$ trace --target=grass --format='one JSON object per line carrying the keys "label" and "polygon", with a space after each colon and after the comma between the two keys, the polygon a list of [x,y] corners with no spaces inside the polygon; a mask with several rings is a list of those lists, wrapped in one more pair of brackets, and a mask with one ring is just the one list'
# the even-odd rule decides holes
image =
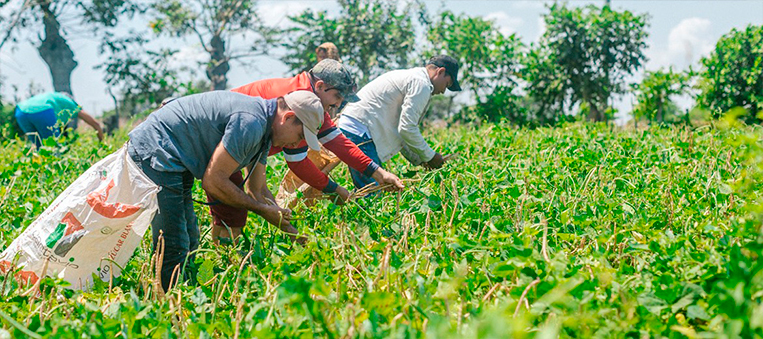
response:
{"label": "grass", "polygon": [[[539,338],[570,337],[750,337],[763,335],[763,313],[760,301],[763,279],[759,260],[760,196],[760,129],[719,123],[699,128],[654,128],[638,131],[586,124],[528,130],[496,125],[429,131],[427,137],[442,154],[459,153],[442,169],[428,172],[408,165],[399,156],[384,166],[410,180],[404,193],[359,200],[342,208],[324,201],[311,208],[296,207],[297,226],[311,240],[303,247],[292,247],[285,236],[252,214],[240,247],[213,247],[208,232],[211,221],[206,207],[196,206],[204,238],[195,263],[196,280],[160,296],[152,288],[149,238],[142,244],[120,278],[85,292],[67,291],[56,280],[43,279],[40,295],[20,296],[25,291],[7,276],[0,278],[0,335],[54,337],[216,337],[305,338],[386,337]],[[5,248],[62,190],[91,164],[117,149],[127,137],[122,133],[99,147],[92,136],[82,137],[63,148],[49,147],[33,155],[18,140],[3,143],[0,159],[0,248]],[[269,180],[273,191],[286,168],[280,157],[270,157]],[[345,168],[332,174],[339,183],[351,185]]]}

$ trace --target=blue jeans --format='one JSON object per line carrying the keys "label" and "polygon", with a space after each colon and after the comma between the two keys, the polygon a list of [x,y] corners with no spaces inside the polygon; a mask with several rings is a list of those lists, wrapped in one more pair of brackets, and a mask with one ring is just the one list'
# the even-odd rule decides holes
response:
{"label": "blue jeans", "polygon": [[15,109],[15,117],[22,131],[26,134],[27,140],[34,143],[39,148],[42,140],[52,136],[58,137],[62,131],[57,125],[57,118],[54,109],[50,109],[34,113],[28,113],[21,111],[17,106]]}
{"label": "blue jeans", "polygon": [[[197,219],[193,208],[192,191],[194,177],[189,171],[181,172],[169,172],[157,171],[150,166],[150,158],[142,160],[129,144],[128,151],[131,157],[141,169],[151,180],[162,188],[157,195],[158,203],[158,212],[152,221],[152,251],[156,250],[157,241],[161,231],[164,241],[164,255],[161,272],[162,284],[165,291],[169,290],[171,277],[175,269],[179,265],[179,271],[183,279],[193,278],[193,255],[188,254],[198,249],[200,234]],[[176,283],[181,279],[177,277],[173,279]]]}
{"label": "blue jeans", "polygon": [[[374,143],[370,136],[366,135],[360,136],[341,129],[339,130],[351,141],[357,145],[362,152],[377,164],[381,165],[381,163]],[[372,183],[377,184],[376,180],[350,167],[350,173],[354,184],[356,188],[362,188]]]}

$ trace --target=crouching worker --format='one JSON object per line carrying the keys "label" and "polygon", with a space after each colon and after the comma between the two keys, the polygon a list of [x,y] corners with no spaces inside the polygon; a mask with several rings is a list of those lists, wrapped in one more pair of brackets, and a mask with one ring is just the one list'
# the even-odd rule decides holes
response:
{"label": "crouching worker", "polygon": [[[326,113],[323,113],[323,124],[318,132],[319,142],[354,170],[367,175],[377,181],[392,184],[395,189],[403,189],[402,181],[395,175],[381,168],[360,150],[337,129],[327,112],[339,106],[345,98],[351,101],[355,100],[355,84],[350,73],[343,65],[331,59],[321,61],[311,70],[290,78],[281,78],[256,81],[232,90],[247,95],[265,98],[275,98],[293,91],[309,91],[318,97]],[[299,178],[312,187],[325,193],[338,195],[336,202],[340,204],[349,199],[349,191],[332,180],[315,165],[308,157],[308,145],[304,143],[282,146],[273,144],[270,150],[270,155],[283,152],[288,167]],[[214,240],[226,238],[235,241],[239,236],[246,223],[247,211],[224,204],[218,204],[209,208],[215,222],[212,234]],[[235,183],[241,182],[243,178],[240,172],[237,172],[229,179]]]}
{"label": "crouching worker", "polygon": [[[272,203],[273,197],[266,184],[266,160],[270,147],[295,147],[305,138],[311,148],[320,149],[317,133],[323,122],[323,108],[317,96],[309,91],[297,91],[269,100],[226,91],[215,91],[183,97],[172,101],[149,116],[147,120],[129,133],[128,152],[144,173],[163,189],[157,195],[159,210],[152,222],[154,251],[161,231],[164,241],[164,255],[161,271],[162,286],[166,290],[170,288],[170,283],[189,276],[178,277],[178,272],[183,272],[184,261],[194,261],[190,253],[198,249],[200,234],[193,206],[192,193],[194,178],[201,179],[204,190],[221,203],[254,212],[289,235],[292,241],[298,240],[297,231],[290,222],[291,212]],[[228,178],[245,168],[250,175],[244,183],[247,192]]]}
{"label": "crouching worker", "polygon": [[48,92],[33,96],[26,100],[19,102],[15,109],[15,117],[21,129],[26,135],[28,140],[34,143],[37,148],[41,145],[41,141],[49,137],[59,137],[62,131],[68,127],[76,130],[78,119],[81,119],[96,130],[99,140],[103,141],[104,135],[101,125],[67,94],[60,92]]}
{"label": "crouching worker", "polygon": [[[432,149],[423,137],[419,128],[431,96],[444,93],[446,89],[453,91],[461,91],[457,78],[459,64],[454,58],[447,56],[435,56],[423,67],[393,71],[383,74],[362,88],[357,94],[360,100],[349,104],[342,111],[337,125],[344,135],[358,146],[373,161],[380,164],[387,161],[400,151],[413,165],[421,165],[427,168],[440,168],[444,162],[443,156]],[[377,181],[367,175],[350,168],[351,176],[357,189]]]}

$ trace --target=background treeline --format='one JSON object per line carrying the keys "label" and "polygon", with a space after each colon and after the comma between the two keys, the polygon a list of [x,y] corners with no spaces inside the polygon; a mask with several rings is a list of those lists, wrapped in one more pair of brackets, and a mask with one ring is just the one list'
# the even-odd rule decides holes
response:
{"label": "background treeline", "polygon": [[[289,25],[270,26],[260,17],[256,0],[25,0],[22,6],[0,18],[3,33],[0,48],[23,39],[37,40],[38,52],[49,68],[56,91],[71,92],[71,74],[78,62],[69,41],[84,37],[98,39],[101,62],[97,67],[104,71],[104,80],[117,108],[103,116],[110,129],[118,127],[119,117],[128,117],[148,110],[167,97],[230,87],[227,81],[232,62],[246,64],[262,56],[280,59],[295,74],[315,63],[315,49],[321,42],[335,42],[345,63],[352,68],[361,86],[387,70],[421,65],[430,55],[445,53],[456,57],[462,62],[462,81],[466,94],[434,98],[428,116],[452,121],[493,122],[504,120],[521,126],[543,126],[571,120],[608,121],[615,117],[614,100],[630,93],[636,98],[630,114],[636,123],[691,123],[692,119],[714,118],[737,107],[747,113],[737,113],[747,124],[761,121],[755,112],[763,111],[763,27],[751,25],[742,30],[733,29],[720,38],[712,52],[701,60],[698,68],[685,71],[670,69],[645,69],[649,15],[616,10],[607,5],[576,7],[561,3],[550,5],[543,17],[546,30],[537,42],[527,43],[514,34],[503,35],[494,21],[445,11],[432,13],[419,1],[338,0],[339,14],[310,10],[288,17]],[[174,44],[155,43],[179,38],[201,44],[208,60],[196,69],[177,66],[171,59],[179,50]],[[7,97],[0,119],[5,137],[13,134],[13,105]],[[696,108],[681,111],[673,100],[682,95],[694,97]],[[148,22],[147,27],[115,29],[132,18],[131,22]],[[9,1],[0,1],[0,7],[8,5]]]}

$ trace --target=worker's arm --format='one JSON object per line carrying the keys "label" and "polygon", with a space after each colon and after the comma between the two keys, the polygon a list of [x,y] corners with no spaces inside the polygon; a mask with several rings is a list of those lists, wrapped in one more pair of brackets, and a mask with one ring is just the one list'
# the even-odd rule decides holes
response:
{"label": "worker's arm", "polygon": [[424,113],[431,95],[431,87],[423,82],[416,81],[412,81],[407,84],[405,96],[403,100],[398,128],[398,132],[408,150],[417,154],[419,159],[423,162],[428,162],[436,157],[437,153],[430,147],[423,137],[419,128],[419,124]]}
{"label": "worker's arm", "polygon": [[[217,199],[226,204],[234,207],[243,208],[252,211],[261,216],[270,223],[277,226],[283,231],[289,234],[292,240],[296,240],[297,230],[290,223],[291,211],[272,205],[258,201],[239,188],[229,179],[232,173],[240,167],[236,161],[224,147],[221,142],[216,148],[212,156],[202,179],[202,186],[204,190]],[[266,175],[265,176],[266,166],[258,162],[253,169],[253,173],[250,177],[249,189],[253,192],[262,192],[262,187],[266,187],[265,183]]]}
{"label": "worker's arm", "polygon": [[78,117],[97,131],[97,134],[100,141],[103,141],[104,137],[104,133],[100,124],[90,115],[85,111],[81,109],[78,113]]}
{"label": "worker's arm", "polygon": [[[249,194],[251,196],[258,201],[267,204],[275,204],[275,199],[272,193],[267,186],[265,173],[266,163],[259,162],[253,167],[251,166],[245,170],[244,176],[249,178],[246,183],[246,187]],[[257,169],[258,167],[262,167],[263,169],[261,174]],[[256,171],[249,176],[249,171]]]}
{"label": "worker's arm", "polygon": [[[327,120],[324,116],[324,124],[318,134],[319,140],[327,149],[331,151],[342,161],[346,163],[350,167],[364,174],[373,178],[380,184],[392,184],[391,190],[399,190],[404,188],[402,181],[395,175],[385,170],[373,161],[360,150],[357,145],[344,136],[341,132],[335,125],[333,121]],[[340,196],[345,200],[349,197],[349,193],[345,196],[337,189]],[[340,186],[341,190],[345,188]]]}

